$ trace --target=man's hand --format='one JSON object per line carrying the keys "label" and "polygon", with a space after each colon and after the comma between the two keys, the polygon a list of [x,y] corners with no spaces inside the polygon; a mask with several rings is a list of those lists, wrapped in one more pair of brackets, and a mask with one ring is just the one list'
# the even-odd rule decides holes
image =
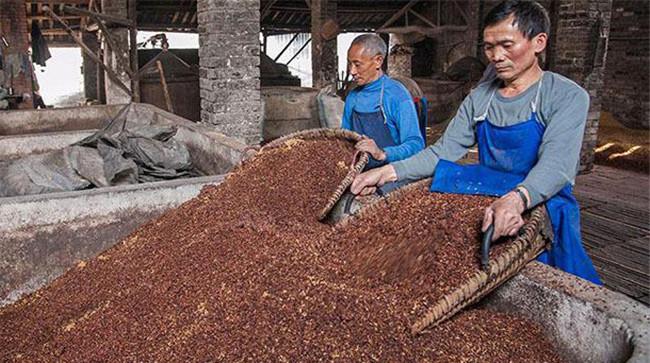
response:
{"label": "man's hand", "polygon": [[494,223],[494,234],[492,240],[496,240],[502,236],[514,236],[524,224],[523,219],[521,215],[525,210],[524,202],[518,194],[514,191],[508,193],[491,204],[485,211],[482,227],[483,233],[487,230],[490,224]]}
{"label": "man's hand", "polygon": [[380,187],[387,183],[397,180],[397,176],[394,167],[389,164],[382,167],[369,170],[356,176],[350,188],[351,192],[356,195],[368,195],[374,193],[377,187]]}
{"label": "man's hand", "polygon": [[379,148],[373,139],[368,138],[364,136],[364,138],[356,143],[355,147],[357,150],[369,153],[373,158],[379,161],[382,161],[386,159],[386,155],[384,151]]}

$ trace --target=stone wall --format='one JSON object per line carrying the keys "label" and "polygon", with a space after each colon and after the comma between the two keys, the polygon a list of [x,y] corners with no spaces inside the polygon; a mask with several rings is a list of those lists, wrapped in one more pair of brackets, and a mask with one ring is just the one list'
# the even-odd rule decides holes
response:
{"label": "stone wall", "polygon": [[582,146],[580,167],[581,171],[589,171],[593,166],[593,155],[597,142],[597,134],[602,102],[602,96],[607,50],[607,41],[609,34],[612,4],[612,0],[558,0],[552,12],[556,18],[556,29],[552,30],[555,43],[549,61],[551,70],[566,76],[575,81],[589,92],[591,102]]}
{"label": "stone wall", "polygon": [[215,0],[198,0],[199,55],[200,73],[201,122],[213,127],[219,132],[250,144],[259,144],[262,139],[263,108],[260,90],[260,42],[259,38],[260,26],[260,0],[241,0],[237,1]]}
{"label": "stone wall", "polygon": [[3,68],[0,72],[0,85],[6,89],[12,87],[16,95],[26,94],[30,97],[24,99],[18,106],[20,108],[34,108],[31,97],[32,93],[32,70],[31,59],[27,52],[29,48],[29,34],[30,30],[27,26],[25,0],[0,0],[0,33],[8,43],[8,48],[4,44],[0,44],[2,51],[2,60]]}
{"label": "stone wall", "polygon": [[650,18],[650,2],[634,0],[613,0],[611,23],[604,87],[603,86],[603,109],[612,113],[616,119],[628,127],[649,129],[650,125],[650,82],[649,78],[650,70]]}

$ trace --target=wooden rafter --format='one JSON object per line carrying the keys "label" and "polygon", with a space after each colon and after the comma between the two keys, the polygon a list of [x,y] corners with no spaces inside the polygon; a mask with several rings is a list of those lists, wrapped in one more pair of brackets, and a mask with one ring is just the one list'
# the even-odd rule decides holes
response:
{"label": "wooden rafter", "polygon": [[269,0],[266,5],[262,10],[260,14],[260,19],[264,19],[269,13],[272,7],[278,0]]}
{"label": "wooden rafter", "polygon": [[401,17],[407,13],[409,9],[410,9],[420,0],[412,0],[403,7],[383,24],[378,28],[380,29],[385,28],[391,25]]}
{"label": "wooden rafter", "polygon": [[452,0],[452,2],[460,14],[464,21],[466,25],[469,25],[470,23],[469,17],[465,11],[456,1],[457,0]]}
{"label": "wooden rafter", "polygon": [[409,13],[415,16],[426,24],[434,28],[438,26],[425,17],[412,9],[409,9]]}
{"label": "wooden rafter", "polygon": [[64,10],[67,12],[75,14],[88,16],[100,19],[110,24],[111,23],[128,27],[134,27],[134,23],[132,20],[120,17],[112,16],[92,11],[68,6],[63,6]]}

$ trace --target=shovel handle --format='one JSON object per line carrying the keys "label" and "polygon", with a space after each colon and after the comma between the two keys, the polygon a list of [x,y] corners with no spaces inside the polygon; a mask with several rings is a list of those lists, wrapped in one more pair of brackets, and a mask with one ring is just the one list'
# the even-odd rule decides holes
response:
{"label": "shovel handle", "polygon": [[483,270],[487,272],[489,269],[489,252],[491,243],[494,233],[494,225],[492,222],[489,226],[485,232],[484,231],[481,247],[481,265]]}

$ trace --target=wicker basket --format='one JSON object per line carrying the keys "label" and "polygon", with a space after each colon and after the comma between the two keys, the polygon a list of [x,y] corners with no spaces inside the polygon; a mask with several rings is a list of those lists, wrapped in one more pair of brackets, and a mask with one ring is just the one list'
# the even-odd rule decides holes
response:
{"label": "wicker basket", "polygon": [[[510,242],[503,253],[491,262],[487,272],[477,269],[476,273],[455,289],[441,298],[411,325],[412,334],[418,334],[428,327],[432,327],[451,317],[465,307],[476,302],[519,272],[526,264],[537,257],[545,249],[548,240],[552,239],[552,234],[545,206],[540,206],[533,209],[527,222],[522,228],[519,235],[514,241]],[[344,228],[354,219],[368,214],[372,215],[388,201],[412,190],[421,188],[431,183],[431,177],[411,184],[393,192],[387,196],[361,209],[355,216],[344,219],[338,224],[336,228]]]}
{"label": "wicker basket", "polygon": [[[269,149],[280,147],[292,139],[311,140],[336,139],[355,143],[362,139],[361,135],[351,131],[340,129],[324,129],[313,129],[292,133],[272,141],[260,149],[260,152]],[[361,172],[368,162],[369,157],[367,153],[356,153],[350,169],[347,174],[329,198],[326,204],[321,210],[317,216],[319,220],[325,219],[338,200],[349,187],[356,176]]]}

